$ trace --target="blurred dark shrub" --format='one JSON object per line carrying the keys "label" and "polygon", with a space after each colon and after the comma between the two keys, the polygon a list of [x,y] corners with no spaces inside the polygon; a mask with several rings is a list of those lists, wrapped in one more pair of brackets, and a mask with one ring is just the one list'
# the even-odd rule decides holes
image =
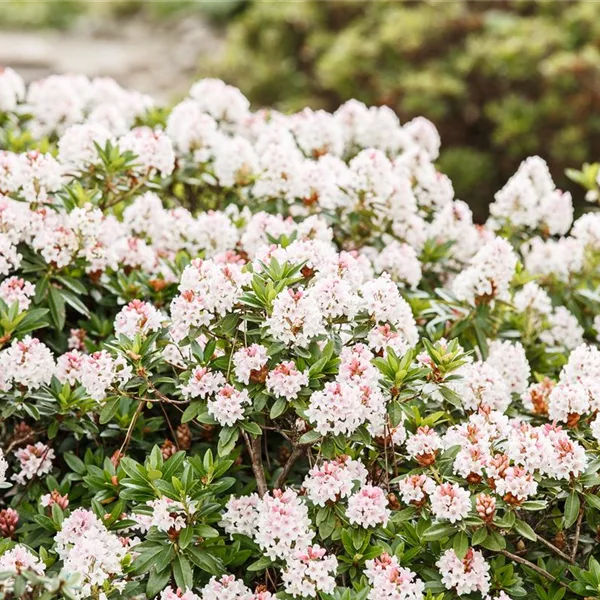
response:
{"label": "blurred dark shrub", "polygon": [[432,120],[440,130],[445,151],[439,162],[456,183],[457,195],[471,202],[481,218],[494,191],[500,188],[523,158],[535,152],[550,162],[554,174],[600,155],[600,4],[595,2],[463,1],[439,2],[341,2],[316,0],[300,2],[254,2],[229,25],[225,55],[201,74],[216,75],[240,87],[255,105],[269,105],[287,111],[309,106],[332,110],[352,96],[370,104],[386,104],[394,108],[404,121],[420,114]]}

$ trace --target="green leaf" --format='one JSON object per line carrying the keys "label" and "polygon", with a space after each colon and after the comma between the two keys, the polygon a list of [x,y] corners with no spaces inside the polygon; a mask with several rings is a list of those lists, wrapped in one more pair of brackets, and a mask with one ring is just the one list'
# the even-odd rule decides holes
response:
{"label": "green leaf", "polygon": [[229,427],[225,426],[221,431],[219,435],[218,448],[217,448],[219,456],[225,456],[229,454],[233,449],[236,443],[239,436],[239,429],[235,427]]}
{"label": "green leaf", "polygon": [[453,541],[453,548],[456,555],[461,560],[465,557],[469,548],[469,539],[465,532],[460,532],[454,536]]}
{"label": "green leaf", "polygon": [[422,537],[427,541],[431,541],[444,539],[449,537],[456,531],[456,527],[454,525],[447,523],[437,523],[432,525],[424,532]]}
{"label": "green leaf", "polygon": [[193,402],[189,405],[188,405],[182,415],[181,420],[182,423],[186,423],[192,420],[197,416],[198,412],[201,407],[201,402]]}
{"label": "green leaf", "polygon": [[252,572],[258,572],[263,571],[270,567],[274,562],[268,557],[263,557],[248,566],[246,570]]}
{"label": "green leaf", "polygon": [[65,303],[63,297],[58,289],[51,286],[49,289],[49,295],[48,299],[51,317],[54,325],[58,331],[62,331],[65,325],[66,315]]}
{"label": "green leaf", "polygon": [[533,529],[525,522],[521,520],[515,520],[514,526],[517,532],[524,537],[532,541],[537,541],[537,536]]}
{"label": "green leaf", "polygon": [[187,554],[194,564],[204,571],[216,576],[224,572],[224,566],[221,560],[200,548],[195,546],[191,546],[186,549]]}
{"label": "green leaf", "polygon": [[87,470],[85,464],[76,456],[72,453],[66,453],[61,456],[65,461],[71,470],[80,475],[86,474]]}
{"label": "green leaf", "polygon": [[321,435],[315,430],[310,430],[301,436],[299,443],[302,444],[312,444],[316,442],[321,439]]}
{"label": "green leaf", "polygon": [[569,528],[574,524],[578,517],[580,506],[580,502],[578,493],[574,489],[569,495],[565,503],[564,522],[565,528]]}
{"label": "green leaf", "polygon": [[479,545],[487,549],[494,551],[499,551],[505,549],[506,545],[506,539],[496,531],[489,531],[487,536]]}
{"label": "green leaf", "polygon": [[471,542],[473,546],[478,545],[480,545],[487,537],[488,533],[486,528],[482,527],[473,533]]}
{"label": "green leaf", "polygon": [[146,594],[148,598],[154,598],[166,587],[171,576],[171,568],[167,568],[160,572],[158,572],[153,568],[151,569],[146,589]]}
{"label": "green leaf", "polygon": [[270,418],[273,420],[282,415],[286,410],[288,405],[287,401],[283,398],[279,398],[273,405],[270,410]]}
{"label": "green leaf", "polygon": [[101,410],[99,418],[100,424],[105,424],[111,421],[117,412],[119,408],[120,402],[121,397],[115,397],[107,402]]}
{"label": "green leaf", "polygon": [[191,589],[193,585],[193,570],[188,560],[183,556],[179,554],[173,564],[173,573],[177,586],[183,590]]}
{"label": "green leaf", "polygon": [[183,549],[187,548],[192,541],[194,536],[194,531],[193,527],[186,527],[181,530],[179,537],[179,546]]}
{"label": "green leaf", "polygon": [[243,429],[249,433],[255,436],[258,436],[262,434],[262,431],[259,425],[251,421],[242,421],[240,424]]}
{"label": "green leaf", "polygon": [[61,294],[65,302],[78,312],[83,315],[87,317],[91,316],[89,309],[85,305],[76,295],[71,292],[67,290],[62,290]]}
{"label": "green leaf", "polygon": [[589,506],[596,509],[600,510],[600,497],[593,494],[586,494],[584,497]]}

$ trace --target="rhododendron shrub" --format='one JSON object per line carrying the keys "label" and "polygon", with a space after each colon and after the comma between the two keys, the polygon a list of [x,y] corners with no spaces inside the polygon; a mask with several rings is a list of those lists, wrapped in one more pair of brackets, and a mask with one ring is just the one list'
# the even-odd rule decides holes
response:
{"label": "rhododendron shrub", "polygon": [[[597,560],[600,519],[600,391],[599,306],[600,213],[588,212],[574,221],[571,196],[556,189],[543,159],[530,157],[494,199],[489,222],[477,227],[466,204],[454,197],[451,181],[435,168],[440,142],[433,124],[422,118],[402,125],[391,111],[350,101],[332,114],[307,110],[288,116],[272,111],[252,112],[241,92],[214,79],[196,82],[187,98],[170,110],[107,79],[56,75],[26,87],[16,72],[0,72],[0,487],[0,588],[3,598],[254,600],[309,598],[336,600],[506,599],[529,596],[552,600],[600,595],[600,565]],[[588,165],[579,175],[590,193],[597,184]]]}

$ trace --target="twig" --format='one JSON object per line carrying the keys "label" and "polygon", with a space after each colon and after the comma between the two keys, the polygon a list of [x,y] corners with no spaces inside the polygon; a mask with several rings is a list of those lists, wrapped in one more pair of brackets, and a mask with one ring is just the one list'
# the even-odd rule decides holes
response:
{"label": "twig", "polygon": [[275,481],[274,485],[274,489],[281,489],[286,479],[297,460],[306,452],[306,447],[303,443],[302,445],[295,445],[288,459],[284,465],[282,471],[279,475]]}
{"label": "twig", "polygon": [[241,431],[246,443],[251,460],[253,472],[256,479],[258,494],[262,498],[268,491],[262,460],[261,436],[251,438],[245,431]]}
{"label": "twig", "polygon": [[552,582],[556,582],[563,587],[567,587],[565,584],[559,581],[552,575],[549,572],[524,558],[505,550],[500,550],[500,554],[516,562],[526,566],[545,578]]}
{"label": "twig", "polygon": [[136,410],[133,417],[127,430],[125,438],[119,450],[120,455],[123,456],[128,446],[131,439],[134,427],[141,412],[142,412],[144,403],[140,401]]}
{"label": "twig", "polygon": [[580,537],[582,522],[584,514],[584,509],[585,508],[581,507],[579,513],[576,525],[575,537],[574,539],[573,546],[571,554],[571,562],[574,563],[577,554]]}
{"label": "twig", "polygon": [[574,560],[568,555],[553,544],[538,534],[536,534],[537,540],[546,546],[553,552],[563,559],[571,564],[574,564]]}
{"label": "twig", "polygon": [[163,404],[161,402],[160,406],[163,413],[174,442],[176,446],[177,450],[180,450],[178,439],[172,425],[165,408]]}

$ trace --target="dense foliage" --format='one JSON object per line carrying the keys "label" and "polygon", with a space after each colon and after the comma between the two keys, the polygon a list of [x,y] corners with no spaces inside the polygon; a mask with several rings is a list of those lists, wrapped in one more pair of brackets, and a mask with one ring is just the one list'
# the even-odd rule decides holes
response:
{"label": "dense foliage", "polygon": [[[599,532],[600,335],[600,213],[589,212],[574,222],[571,195],[557,189],[542,158],[530,157],[496,195],[485,227],[474,226],[469,206],[455,198],[451,181],[434,167],[441,143],[435,127],[422,117],[401,125],[393,111],[349,101],[332,114],[307,110],[288,116],[273,111],[251,112],[245,96],[218,80],[200,80],[171,112],[107,79],[55,75],[26,87],[14,70],[0,72],[0,540],[0,592],[4,598],[255,600],[302,598],[333,600],[508,599],[528,596],[548,600],[595,597],[600,593]],[[598,164],[570,174],[587,188],[588,201],[598,199]]]}
{"label": "dense foliage", "polygon": [[90,2],[86,0],[53,0],[44,4],[34,0],[4,0],[0,5],[0,22],[4,29],[63,29],[68,31],[79,26],[79,22],[97,25],[99,23],[105,27],[109,26],[111,21],[129,18],[140,20],[144,23],[168,23],[172,19],[184,19],[191,15],[200,14],[215,23],[221,23],[231,19],[233,15],[242,11],[249,4],[244,0],[204,0],[200,2],[193,0],[122,0],[116,2]]}
{"label": "dense foliage", "polygon": [[478,218],[486,214],[488,200],[528,154],[540,153],[560,178],[565,167],[581,164],[600,143],[600,118],[597,108],[600,98],[600,27],[595,2],[464,2],[313,2],[253,3],[227,30],[227,51],[214,70],[242,89],[256,106],[274,106],[286,110],[299,110],[305,106],[332,110],[349,98],[356,98],[368,104],[388,104],[405,120],[424,114],[436,124],[445,143],[441,158],[444,169],[455,182],[458,196],[473,203]]}

